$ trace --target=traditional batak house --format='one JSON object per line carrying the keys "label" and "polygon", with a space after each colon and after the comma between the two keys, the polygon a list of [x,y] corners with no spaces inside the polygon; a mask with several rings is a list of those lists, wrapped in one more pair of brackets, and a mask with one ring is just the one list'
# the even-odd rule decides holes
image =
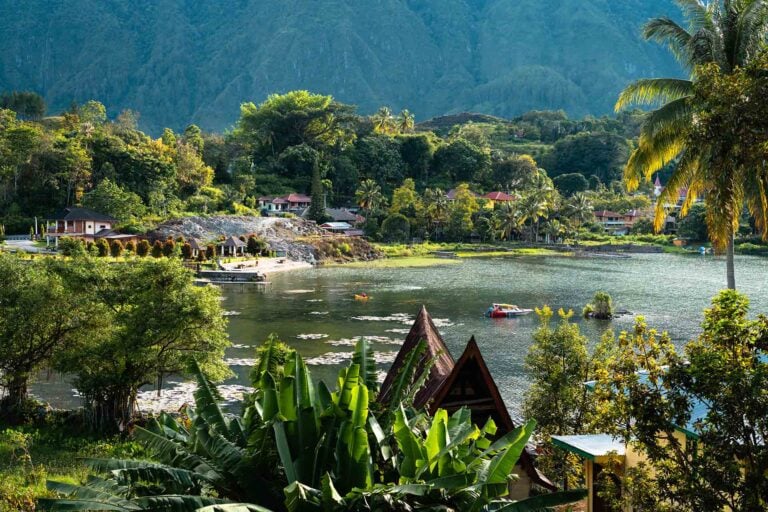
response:
{"label": "traditional batak house", "polygon": [[[414,405],[418,407],[428,405],[431,414],[441,407],[451,413],[464,406],[471,411],[473,422],[481,428],[489,418],[493,419],[497,427],[497,435],[501,436],[514,429],[515,425],[512,420],[475,340],[471,338],[458,361],[454,361],[425,307],[422,307],[382,386],[379,399],[385,402],[390,398],[391,388],[398,373],[402,368],[408,355],[423,339],[426,343],[426,350],[417,368],[416,375],[422,374],[428,361],[435,360],[424,385],[415,397]],[[555,490],[555,486],[535,468],[533,457],[529,451],[525,449],[514,470],[519,479],[510,485],[510,498],[516,500],[528,497],[534,484],[549,490]]]}

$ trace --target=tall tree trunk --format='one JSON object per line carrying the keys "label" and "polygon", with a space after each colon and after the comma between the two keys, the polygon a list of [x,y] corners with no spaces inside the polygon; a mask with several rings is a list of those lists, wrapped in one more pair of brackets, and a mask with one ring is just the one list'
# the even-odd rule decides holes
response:
{"label": "tall tree trunk", "polygon": [[13,414],[15,410],[19,409],[28,398],[28,375],[25,373],[21,373],[10,376],[6,389],[6,395],[0,403],[0,407],[4,412]]}
{"label": "tall tree trunk", "polygon": [[735,279],[734,254],[734,235],[733,231],[731,231],[728,238],[726,254],[727,278],[727,285],[728,289],[736,290]]}

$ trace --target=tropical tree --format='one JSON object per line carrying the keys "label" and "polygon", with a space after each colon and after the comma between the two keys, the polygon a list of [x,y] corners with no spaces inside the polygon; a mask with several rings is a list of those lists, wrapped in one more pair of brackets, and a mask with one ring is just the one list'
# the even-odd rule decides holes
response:
{"label": "tropical tree", "polygon": [[399,113],[397,120],[397,127],[400,133],[410,133],[413,131],[415,124],[415,117],[409,110],[405,109]]}
{"label": "tropical tree", "polygon": [[576,193],[566,202],[563,210],[568,219],[573,223],[576,228],[580,227],[584,223],[593,219],[594,218],[593,207],[589,197],[583,193]]}
{"label": "tropical tree", "polygon": [[540,219],[548,217],[550,204],[547,200],[544,194],[534,192],[520,198],[518,202],[522,220],[529,223],[531,242],[538,242],[538,227]]}
{"label": "tropical tree", "polygon": [[378,109],[376,113],[371,116],[375,132],[383,134],[391,134],[396,128],[396,122],[389,107],[383,106]]}
{"label": "tropical tree", "polygon": [[[667,46],[691,75],[689,79],[658,78],[638,80],[622,91],[616,104],[616,111],[632,105],[661,105],[644,119],[637,148],[632,153],[625,168],[624,178],[629,190],[637,189],[643,177],[649,182],[654,173],[672,161],[676,161],[674,172],[657,200],[655,222],[655,229],[660,230],[664,224],[667,204],[677,204],[679,188],[687,188],[687,196],[681,207],[681,214],[685,215],[698,197],[706,195],[709,206],[707,221],[710,238],[717,249],[725,249],[727,256],[727,286],[735,289],[733,253],[734,234],[745,198],[754,216],[764,218],[768,209],[764,200],[749,197],[761,193],[762,187],[745,187],[750,173],[726,157],[727,145],[712,146],[696,136],[694,129],[701,106],[695,94],[695,87],[702,65],[713,64],[722,73],[727,75],[748,64],[754,58],[768,34],[768,3],[764,0],[718,0],[710,2],[699,0],[678,0],[688,26],[684,27],[667,17],[652,19],[644,26],[644,36]],[[768,235],[768,226],[763,226],[764,233]]]}
{"label": "tropical tree", "polygon": [[360,186],[355,193],[357,204],[364,210],[368,212],[373,212],[379,210],[384,204],[384,197],[381,191],[381,187],[372,179],[365,179],[360,185]]}
{"label": "tropical tree", "polygon": [[625,441],[647,462],[627,472],[622,479],[624,499],[633,501],[632,506],[643,510],[688,511],[715,510],[752,511],[765,510],[768,502],[768,449],[764,441],[768,433],[768,399],[763,391],[768,385],[768,367],[765,334],[768,328],[768,320],[762,315],[749,319],[749,299],[733,290],[724,290],[712,300],[711,308],[705,310],[701,334],[680,352],[668,335],[650,328],[640,316],[633,329],[610,339],[615,349],[599,372],[594,394],[598,407],[601,430]]}
{"label": "tropical tree", "polygon": [[79,300],[92,319],[98,320],[100,329],[91,336],[79,337],[56,357],[54,367],[74,376],[74,385],[84,397],[87,417],[93,429],[109,431],[128,425],[135,410],[139,387],[154,383],[160,390],[165,375],[186,373],[189,356],[196,356],[208,375],[220,380],[231,373],[222,360],[224,350],[229,344],[218,292],[215,288],[195,286],[192,274],[178,260],[161,258],[113,265],[94,259],[51,263],[52,271],[62,279],[66,292]]}
{"label": "tropical tree", "polygon": [[50,362],[52,356],[68,344],[73,344],[83,337],[96,333],[98,322],[80,299],[67,291],[61,278],[54,273],[42,262],[24,262],[15,256],[0,254],[0,274],[3,282],[0,288],[0,386],[5,392],[0,404],[0,413],[14,415],[28,397],[28,384],[38,370]]}
{"label": "tropical tree", "polygon": [[506,240],[510,240],[514,234],[518,233],[523,225],[524,221],[524,217],[518,202],[507,202],[495,211],[493,216],[498,227],[501,239]]}

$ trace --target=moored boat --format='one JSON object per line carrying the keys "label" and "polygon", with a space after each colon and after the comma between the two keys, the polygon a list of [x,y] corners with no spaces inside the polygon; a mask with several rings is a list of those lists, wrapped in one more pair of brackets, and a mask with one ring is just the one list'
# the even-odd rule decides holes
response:
{"label": "moored boat", "polygon": [[534,311],[531,309],[521,308],[516,305],[501,303],[495,303],[490,306],[486,312],[486,316],[493,318],[507,318],[521,316],[529,314]]}

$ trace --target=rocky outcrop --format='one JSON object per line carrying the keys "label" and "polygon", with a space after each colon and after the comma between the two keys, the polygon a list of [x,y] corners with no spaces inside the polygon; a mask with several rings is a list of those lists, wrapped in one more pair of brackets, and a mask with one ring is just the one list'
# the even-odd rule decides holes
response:
{"label": "rocky outcrop", "polygon": [[366,241],[359,238],[340,238],[330,237],[313,222],[298,218],[257,217],[249,216],[193,216],[166,221],[147,235],[151,238],[162,239],[173,237],[195,238],[206,243],[216,242],[222,237],[255,235],[268,243],[271,250],[284,251],[289,259],[296,261],[303,261],[314,265],[325,262],[364,260],[381,258],[381,254]]}

